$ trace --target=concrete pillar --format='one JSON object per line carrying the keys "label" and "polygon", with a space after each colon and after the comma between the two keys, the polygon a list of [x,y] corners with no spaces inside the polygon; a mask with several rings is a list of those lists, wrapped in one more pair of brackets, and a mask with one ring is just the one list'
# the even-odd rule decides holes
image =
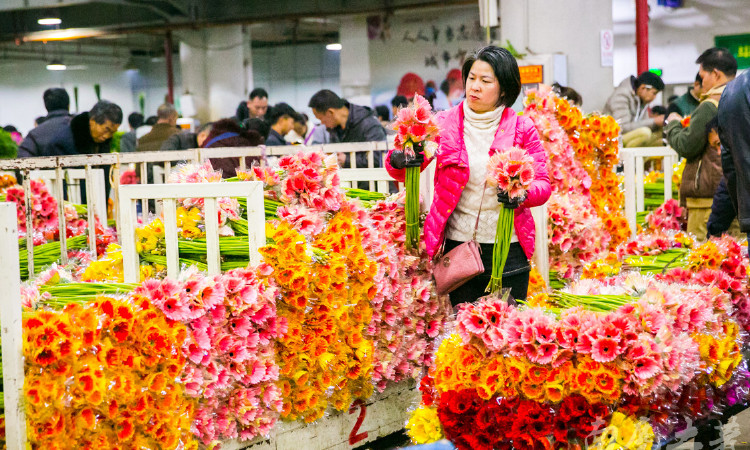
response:
{"label": "concrete pillar", "polygon": [[251,46],[252,40],[251,31],[248,26],[242,26],[243,40],[243,62],[244,72],[245,94],[245,99],[249,94],[254,88],[252,50]]}
{"label": "concrete pillar", "polygon": [[246,98],[246,73],[244,65],[245,42],[241,26],[230,26],[180,33],[180,61],[183,77],[183,92],[192,94],[197,118],[203,122],[210,121],[233,116],[240,101]]}
{"label": "concrete pillar", "polygon": [[[205,69],[206,64],[205,60],[206,52],[199,45],[204,41],[203,36],[203,31],[193,31],[179,33],[178,39],[180,39],[179,52],[180,67],[182,75],[182,83],[183,89],[181,94],[192,96],[192,104],[195,110],[194,116],[202,122],[209,121],[208,104],[207,98],[208,90]],[[189,111],[183,112],[190,115]]]}
{"label": "concrete pillar", "polygon": [[600,31],[613,28],[612,1],[570,0],[563,2],[556,0],[541,0],[509,1],[501,1],[501,38],[503,43],[508,39],[518,51],[526,53],[548,54],[562,53],[567,55],[567,71],[568,85],[582,94],[584,111],[600,110],[613,90],[614,83],[621,80],[613,80],[613,67],[602,67],[600,57]]}
{"label": "concrete pillar", "polygon": [[340,31],[340,40],[342,47],[340,57],[340,84],[343,97],[353,103],[372,107],[371,90],[371,83],[369,49],[366,18],[356,16],[342,19]]}

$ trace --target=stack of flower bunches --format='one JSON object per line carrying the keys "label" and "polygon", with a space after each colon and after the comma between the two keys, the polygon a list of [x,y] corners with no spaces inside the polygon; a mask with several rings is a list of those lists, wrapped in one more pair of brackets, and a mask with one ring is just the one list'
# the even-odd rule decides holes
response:
{"label": "stack of flower bunches", "polygon": [[[61,255],[61,246],[59,240],[35,246],[33,250],[34,260],[34,273],[38,273],[44,268],[58,261]],[[23,239],[19,241],[19,260],[21,279],[23,280],[27,279],[29,275],[28,264],[28,253],[26,247],[26,241]],[[87,237],[83,235],[73,237],[66,239],[66,245],[68,250],[78,250],[87,248]]]}
{"label": "stack of flower bunches", "polygon": [[[741,364],[739,327],[734,317],[730,283],[724,286],[719,282],[702,285],[660,281],[635,273],[602,280],[583,280],[574,284],[563,293],[551,294],[557,308],[512,308],[502,299],[489,297],[459,310],[455,334],[443,341],[437,355],[432,377],[434,387],[421,412],[414,417],[410,428],[422,439],[442,433],[460,448],[525,447],[528,442],[546,441],[551,445],[594,445],[605,449],[613,429],[600,433],[607,424],[621,432],[630,427],[626,441],[649,449],[655,439],[664,440],[673,430],[663,426],[686,412],[681,394],[708,384],[714,389],[735,389],[747,381],[747,372]],[[652,426],[637,426],[642,432],[633,433],[631,419],[614,414],[619,408],[625,417],[634,415],[633,410],[648,416]],[[548,420],[536,422],[537,415],[517,412],[544,410]],[[669,413],[648,415],[647,410],[656,406]],[[436,415],[442,430],[428,430]],[[497,426],[513,432],[493,433]],[[653,398],[661,399],[668,404],[654,405]],[[515,415],[509,417],[501,411],[513,411]],[[655,437],[651,427],[659,430]]]}
{"label": "stack of flower bunches", "polygon": [[204,445],[210,447],[228,439],[248,440],[260,435],[267,435],[277,420],[281,406],[280,390],[275,383],[278,377],[278,367],[275,362],[275,342],[284,332],[285,322],[276,315],[275,300],[278,291],[260,278],[271,271],[270,267],[262,265],[254,268],[232,270],[219,276],[210,277],[200,272],[194,267],[182,272],[177,280],[147,280],[136,290],[136,294],[155,299],[154,303],[168,319],[185,324],[189,334],[181,349],[188,362],[181,375],[187,397],[197,399],[193,430]]}
{"label": "stack of flower bunches", "polygon": [[347,408],[355,398],[367,399],[372,393],[371,375],[373,352],[373,341],[365,337],[365,329],[372,317],[371,299],[375,294],[373,280],[377,266],[365,256],[358,231],[352,222],[352,214],[342,210],[331,219],[323,232],[311,237],[312,243],[283,220],[270,227],[268,235],[272,242],[261,250],[266,262],[274,268],[273,279],[281,288],[282,300],[278,305],[278,315],[288,322],[288,334],[278,342],[277,359],[280,369],[280,386],[284,399],[282,418],[289,420],[303,419],[309,423],[323,416],[329,404],[339,411]]}
{"label": "stack of flower bunches", "polygon": [[32,448],[112,448],[124,446],[136,448],[198,448],[190,429],[195,403],[184,396],[184,385],[177,380],[186,362],[180,349],[187,336],[187,330],[183,325],[167,318],[144,296],[132,296],[122,300],[102,297],[87,305],[72,303],[60,311],[40,309],[25,314],[23,351],[26,362],[25,395],[28,439]]}
{"label": "stack of flower bunches", "polygon": [[549,220],[548,224],[550,267],[560,278],[570,278],[587,262],[597,259],[609,248],[611,237],[607,231],[603,222],[604,218],[598,214],[592,202],[592,177],[585,166],[588,159],[582,159],[573,146],[567,128],[581,126],[581,112],[576,108],[568,108],[562,113],[558,111],[558,97],[547,89],[529,91],[525,101],[527,105],[524,112],[534,123],[539,133],[548,157],[547,167],[553,194],[547,204]]}
{"label": "stack of flower bunches", "polygon": [[[448,319],[451,309],[445,299],[437,296],[431,274],[430,259],[424,254],[420,257],[406,254],[404,197],[403,193],[396,197],[377,203],[361,217],[358,225],[365,251],[371,259],[377,262],[378,272],[375,277],[376,295],[372,300],[373,318],[368,328],[368,334],[374,337],[375,347],[373,382],[378,390],[383,391],[389,383],[418,377],[424,368],[432,364],[436,340]],[[424,252],[424,244],[419,251]]]}

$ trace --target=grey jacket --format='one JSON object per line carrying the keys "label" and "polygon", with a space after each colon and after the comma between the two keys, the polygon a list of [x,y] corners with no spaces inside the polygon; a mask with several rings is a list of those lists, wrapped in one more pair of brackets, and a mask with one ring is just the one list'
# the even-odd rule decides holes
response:
{"label": "grey jacket", "polygon": [[49,113],[45,121],[35,128],[30,131],[18,149],[18,158],[45,156],[50,154],[49,147],[56,135],[68,127],[72,117],[67,110],[56,110]]}
{"label": "grey jacket", "polygon": [[621,128],[621,134],[629,132],[642,127],[648,127],[653,130],[657,127],[656,126],[653,119],[649,118],[646,112],[647,105],[641,105],[641,101],[635,92],[633,85],[635,78],[631,76],[620,83],[606,102],[602,112],[607,115],[610,115],[617,121]]}

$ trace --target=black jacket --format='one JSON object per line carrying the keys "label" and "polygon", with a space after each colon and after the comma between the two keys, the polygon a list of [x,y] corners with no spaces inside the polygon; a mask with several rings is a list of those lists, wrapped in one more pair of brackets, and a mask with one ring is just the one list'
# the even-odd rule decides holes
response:
{"label": "black jacket", "polygon": [[161,145],[160,150],[187,150],[197,148],[199,147],[197,143],[197,134],[186,130],[185,131],[181,131],[172,135]]}
{"label": "black jacket", "polygon": [[737,210],[740,227],[743,232],[750,232],[750,72],[745,72],[727,85],[721,97],[718,110],[719,134],[722,145],[722,164],[732,202]]}
{"label": "black jacket", "polygon": [[43,123],[30,131],[19,147],[18,152],[18,158],[44,156],[49,154],[49,146],[57,134],[68,127],[72,117],[67,110],[56,110],[49,113]]}
{"label": "black jacket", "polygon": [[111,138],[102,143],[96,143],[91,136],[89,121],[89,112],[84,112],[72,118],[68,127],[61,129],[52,140],[46,153],[39,156],[55,156],[85,154],[110,153]]}
{"label": "black jacket", "polygon": [[[347,102],[346,105],[349,110],[349,116],[345,128],[337,127],[329,130],[330,134],[331,143],[346,142],[346,143],[361,142],[386,141],[386,132],[372,109],[363,106],[351,104]],[[356,167],[367,167],[367,152],[358,152],[356,155],[357,163]],[[375,167],[381,167],[380,158],[375,157]],[[349,159],[349,154],[347,153],[346,167],[351,167]]]}
{"label": "black jacket", "polygon": [[266,146],[285,146],[290,144],[285,141],[284,137],[277,132],[271,128],[269,131],[268,137],[266,138],[265,143]]}

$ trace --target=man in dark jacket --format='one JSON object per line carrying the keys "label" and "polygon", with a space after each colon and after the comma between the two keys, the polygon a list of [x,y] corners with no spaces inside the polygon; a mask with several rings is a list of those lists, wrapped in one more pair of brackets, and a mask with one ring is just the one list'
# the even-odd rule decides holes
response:
{"label": "man in dark jacket", "polygon": [[745,72],[727,85],[721,97],[718,114],[719,126],[719,134],[723,148],[722,153],[722,166],[727,179],[728,191],[738,214],[741,232],[750,233],[750,72]]}
{"label": "man in dark jacket", "polygon": [[665,134],[669,144],[680,156],[687,159],[680,190],[681,203],[688,208],[688,222],[687,231],[695,235],[700,239],[705,239],[707,235],[707,223],[710,213],[714,194],[723,176],[720,153],[710,150],[707,125],[718,113],[719,98],[727,83],[733,79],[737,70],[737,62],[728,50],[721,48],[712,48],[705,51],[695,62],[701,65],[699,73],[702,79],[703,92],[701,104],[693,111],[689,124],[684,128],[681,122],[682,118],[678,113],[669,114],[665,127]]}
{"label": "man in dark jacket", "polygon": [[147,151],[158,151],[166,140],[173,135],[180,131],[176,126],[178,114],[175,108],[170,104],[161,104],[157,110],[157,121],[149,132],[137,140],[137,146],[136,151],[140,152]]}
{"label": "man in dark jacket", "polygon": [[[384,128],[380,123],[372,109],[362,106],[351,104],[330,90],[321,90],[312,97],[308,106],[312,108],[315,116],[329,130],[331,143],[344,142],[361,142],[386,141],[386,133]],[[368,168],[367,152],[356,152],[356,168]],[[375,167],[381,167],[381,152],[375,152]],[[347,154],[343,166],[350,167],[349,155]]]}
{"label": "man in dark jacket", "polygon": [[693,87],[689,88],[687,92],[670,103],[667,112],[667,116],[673,112],[677,113],[684,117],[690,116],[700,103],[700,99],[702,92],[702,80],[700,74],[697,74],[694,82]]}
{"label": "man in dark jacket", "polygon": [[130,127],[130,131],[126,133],[121,137],[120,144],[120,153],[126,153],[133,152],[136,150],[137,142],[136,129],[143,125],[145,120],[143,114],[136,112],[134,112],[128,115],[128,122]]}
{"label": "man in dark jacket", "polygon": [[[106,100],[99,100],[89,112],[82,113],[72,118],[69,125],[60,131],[53,139],[48,148],[50,150],[43,156],[55,156],[106,153],[110,153],[111,138],[118,129],[123,119],[123,112],[119,106]],[[110,187],[108,166],[104,166],[105,188],[105,195],[108,199]],[[85,187],[83,181],[81,185],[82,193],[82,199],[85,203]]]}
{"label": "man in dark jacket", "polygon": [[284,138],[285,135],[294,129],[294,124],[297,119],[301,120],[300,116],[291,106],[286,103],[278,103],[267,111],[266,116],[266,120],[270,127],[268,136],[265,140],[265,146],[284,146],[289,145]]}
{"label": "man in dark jacket", "polygon": [[55,136],[63,129],[68,127],[71,119],[69,112],[69,106],[70,102],[69,97],[65,89],[59,88],[50,88],[45,91],[43,95],[44,104],[48,114],[45,118],[44,122],[30,131],[19,147],[18,152],[18,158],[30,157],[47,155],[49,151],[47,148]]}
{"label": "man in dark jacket", "polygon": [[110,149],[111,138],[122,123],[123,115],[121,108],[117,105],[105,100],[99,100],[89,112],[85,112],[73,117],[68,127],[63,128],[52,140],[49,146],[49,151],[43,156],[75,155],[82,154],[109,153]]}

